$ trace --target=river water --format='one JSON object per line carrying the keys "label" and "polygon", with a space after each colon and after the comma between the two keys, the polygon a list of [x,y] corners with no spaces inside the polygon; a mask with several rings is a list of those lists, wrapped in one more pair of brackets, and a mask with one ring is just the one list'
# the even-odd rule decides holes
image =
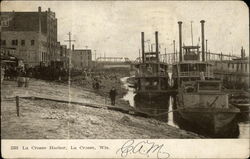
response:
{"label": "river water", "polygon": [[[170,125],[177,128],[186,130],[190,131],[206,136],[210,138],[249,138],[250,132],[250,122],[248,121],[243,121],[238,119],[238,117],[236,118],[234,127],[232,127],[226,136],[220,136],[218,137],[210,136],[210,134],[207,134],[195,128],[195,126],[182,119],[178,112],[172,110],[176,108],[173,98],[174,97],[168,96],[165,104],[161,103],[161,107],[155,105],[158,103],[150,103],[149,107],[158,109],[160,110],[149,110],[145,109],[145,113],[162,114],[156,119],[166,122]],[[124,95],[123,99],[127,101],[129,101],[130,106],[136,108],[146,107],[147,104],[143,102],[143,104],[141,103],[135,102],[134,98],[136,94],[134,92],[134,88],[130,87],[129,88],[129,84],[126,80],[130,77],[128,77],[121,78],[124,87],[128,90],[127,94]],[[163,109],[163,108],[167,108],[168,109]]]}

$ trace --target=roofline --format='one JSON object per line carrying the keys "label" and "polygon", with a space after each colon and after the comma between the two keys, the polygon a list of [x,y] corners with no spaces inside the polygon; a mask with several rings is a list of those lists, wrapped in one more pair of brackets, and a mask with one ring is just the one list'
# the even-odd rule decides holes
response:
{"label": "roofline", "polygon": [[92,49],[73,49],[75,50],[71,50],[74,51],[88,51]]}
{"label": "roofline", "polygon": [[184,61],[180,62],[173,63],[176,64],[209,64],[213,65],[212,62],[204,61]]}

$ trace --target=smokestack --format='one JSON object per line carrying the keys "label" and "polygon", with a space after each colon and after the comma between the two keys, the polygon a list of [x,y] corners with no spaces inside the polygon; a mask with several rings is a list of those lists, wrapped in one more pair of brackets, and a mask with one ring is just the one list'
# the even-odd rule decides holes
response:
{"label": "smokestack", "polygon": [[179,60],[181,63],[182,59],[182,22],[180,21],[178,22],[179,26]]}
{"label": "smokestack", "polygon": [[144,32],[141,32],[141,38],[142,52],[142,61],[144,64]]}
{"label": "smokestack", "polygon": [[39,24],[38,28],[39,26],[38,30],[40,34],[41,32],[41,7],[39,5],[38,10],[38,21],[39,19],[38,26]]}
{"label": "smokestack", "polygon": [[38,12],[41,12],[41,6],[38,7]]}
{"label": "smokestack", "polygon": [[158,30],[157,32],[156,30],[155,35],[156,49],[156,56],[158,62],[159,60],[159,56],[158,43]]}
{"label": "smokestack", "polygon": [[52,11],[50,9],[50,8],[48,8],[48,12]]}
{"label": "smokestack", "polygon": [[74,51],[74,43],[72,46],[72,51]]}
{"label": "smokestack", "polygon": [[201,32],[202,36],[201,34],[202,38],[201,36],[202,44],[202,61],[205,61],[205,52],[204,39],[205,39],[204,36],[204,25],[205,21],[203,20],[200,21],[201,25]]}

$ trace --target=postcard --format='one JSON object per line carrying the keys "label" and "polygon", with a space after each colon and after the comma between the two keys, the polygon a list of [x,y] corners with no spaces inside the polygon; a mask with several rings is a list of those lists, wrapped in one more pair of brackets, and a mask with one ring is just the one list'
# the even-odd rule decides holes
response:
{"label": "postcard", "polygon": [[2,158],[156,158],[249,158],[250,120],[249,37],[249,10],[247,4],[242,1],[13,1],[3,0],[1,4],[0,48],[1,54],[1,147]]}

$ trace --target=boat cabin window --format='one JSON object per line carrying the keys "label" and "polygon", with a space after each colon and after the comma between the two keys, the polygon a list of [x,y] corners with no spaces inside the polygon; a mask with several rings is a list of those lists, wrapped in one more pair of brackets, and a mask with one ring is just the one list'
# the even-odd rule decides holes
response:
{"label": "boat cabin window", "polygon": [[220,82],[199,82],[198,85],[198,91],[220,91],[221,90],[221,86]]}
{"label": "boat cabin window", "polygon": [[207,64],[194,64],[190,63],[192,64],[181,64],[180,67],[180,72],[190,72],[194,71],[201,72],[206,72],[206,68],[210,66],[207,66]]}
{"label": "boat cabin window", "polygon": [[143,85],[142,88],[143,86],[145,90],[157,90],[158,88],[158,80],[156,79],[143,79],[141,82],[141,84]]}
{"label": "boat cabin window", "polygon": [[200,64],[199,67],[199,71],[201,72],[205,72],[206,70],[206,64]]}
{"label": "boat cabin window", "polygon": [[199,58],[198,51],[199,53],[199,47],[197,46],[185,46],[183,47],[184,49],[184,60],[198,60]]}
{"label": "boat cabin window", "polygon": [[195,64],[190,64],[189,67],[189,71],[197,71],[197,65]]}
{"label": "boat cabin window", "polygon": [[180,72],[188,72],[188,64],[181,64],[180,67]]}

